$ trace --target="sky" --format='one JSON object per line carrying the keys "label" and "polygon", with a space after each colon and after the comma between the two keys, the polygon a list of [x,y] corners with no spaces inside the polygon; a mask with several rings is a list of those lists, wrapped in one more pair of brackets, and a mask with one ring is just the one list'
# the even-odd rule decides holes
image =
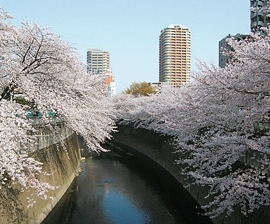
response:
{"label": "sky", "polygon": [[0,6],[7,12],[15,17],[11,23],[19,28],[22,22],[36,23],[41,27],[50,27],[50,31],[59,35],[67,42],[74,44],[80,57],[82,62],[86,63],[86,56],[88,48],[98,48],[102,50],[110,52],[110,58],[111,70],[115,79],[117,88],[117,94],[128,88],[133,82],[158,82],[159,56],[159,35],[161,30],[172,24],[180,24],[190,29],[191,33],[191,72],[197,71],[198,60],[218,65],[218,42],[229,34],[234,35],[238,33],[245,34],[250,34],[250,21],[249,0],[128,0],[0,0]]}

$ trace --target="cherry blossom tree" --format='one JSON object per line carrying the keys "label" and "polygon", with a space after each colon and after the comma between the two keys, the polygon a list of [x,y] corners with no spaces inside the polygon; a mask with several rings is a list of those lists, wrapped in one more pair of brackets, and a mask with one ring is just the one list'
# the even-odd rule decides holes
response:
{"label": "cherry blossom tree", "polygon": [[[100,145],[106,138],[110,138],[110,133],[114,127],[111,110],[111,106],[105,96],[105,86],[104,77],[87,74],[85,65],[81,63],[74,47],[64,41],[57,35],[52,33],[46,28],[41,28],[36,24],[31,25],[25,22],[18,29],[10,24],[11,16],[1,9],[0,16],[0,129],[0,186],[6,186],[11,189],[14,184],[20,184],[21,188],[31,188],[35,190],[38,196],[47,199],[46,192],[54,187],[37,179],[38,174],[42,173],[42,164],[29,156],[29,152],[34,149],[36,134],[41,127],[46,127],[57,135],[59,130],[55,124],[55,119],[60,120],[69,128],[84,137],[89,150],[97,151],[104,150]],[[35,119],[29,119],[27,115],[30,111],[43,115]],[[22,103],[19,98],[28,103]]]}
{"label": "cherry blossom tree", "polygon": [[228,40],[233,49],[230,57],[234,59],[226,68],[220,68],[200,62],[199,71],[193,75],[195,81],[179,89],[169,89],[156,96],[127,99],[123,97],[119,100],[115,99],[115,107],[117,111],[117,116],[121,124],[132,124],[136,127],[141,127],[172,136],[174,140],[176,150],[179,155],[178,164],[185,164],[184,174],[188,175],[193,184],[209,186],[209,198],[210,202],[203,207],[212,218],[224,213],[231,214],[238,205],[245,216],[261,206],[270,204],[269,178],[270,130],[270,74],[269,56],[270,52],[270,35],[252,34],[251,39],[238,41],[233,39]]}

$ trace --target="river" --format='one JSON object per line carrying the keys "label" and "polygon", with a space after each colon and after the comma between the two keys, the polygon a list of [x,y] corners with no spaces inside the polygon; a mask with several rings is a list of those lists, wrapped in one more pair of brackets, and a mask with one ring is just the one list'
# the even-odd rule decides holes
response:
{"label": "river", "polygon": [[83,171],[78,176],[68,191],[44,221],[43,224],[127,224],[136,224],[151,223],[155,224],[186,223],[212,223],[206,216],[198,215],[200,211],[194,202],[180,185],[164,171],[160,172],[160,168],[155,168],[143,162],[134,155],[128,152],[121,154],[112,151],[87,158],[81,165]]}

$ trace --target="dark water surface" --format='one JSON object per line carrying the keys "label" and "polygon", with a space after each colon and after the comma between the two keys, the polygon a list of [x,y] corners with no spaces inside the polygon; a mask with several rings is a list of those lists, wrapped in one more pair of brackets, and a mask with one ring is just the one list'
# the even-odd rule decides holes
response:
{"label": "dark water surface", "polygon": [[111,152],[90,158],[81,164],[83,171],[76,179],[71,188],[60,201],[55,208],[43,222],[43,224],[67,224],[65,223],[76,224],[135,224],[152,223],[156,224],[183,223],[211,223],[206,217],[197,215],[197,211],[194,204],[190,205],[186,200],[186,196],[180,195],[184,193],[178,190],[177,184],[171,179],[167,177],[163,179],[158,170],[144,163],[129,152],[124,156],[114,152]]}

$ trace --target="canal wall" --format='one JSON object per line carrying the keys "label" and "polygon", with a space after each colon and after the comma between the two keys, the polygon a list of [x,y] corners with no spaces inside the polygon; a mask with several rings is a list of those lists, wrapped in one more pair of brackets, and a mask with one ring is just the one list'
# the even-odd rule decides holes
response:
{"label": "canal wall", "polygon": [[[81,159],[77,136],[74,132],[69,129],[60,122],[57,125],[59,133],[53,133],[49,130],[41,127],[39,133],[35,146],[30,153],[30,156],[43,163],[43,170],[50,175],[39,175],[39,181],[50,183],[49,184],[57,187],[57,189],[48,192],[48,196],[53,197],[53,200],[49,199],[45,200],[34,195],[32,190],[23,192],[20,191],[20,185],[17,189],[5,189],[8,200],[8,202],[3,201],[5,198],[1,197],[0,200],[2,206],[5,202],[11,208],[6,208],[5,215],[0,217],[0,223],[18,223],[37,224],[42,222],[42,221],[49,213],[61,198],[72,183],[74,179],[78,174],[80,167],[80,159]],[[27,197],[31,197],[36,203],[31,207],[28,207]]]}
{"label": "canal wall", "polygon": [[[158,164],[171,174],[182,186],[186,186],[189,184],[186,177],[180,173],[183,166],[174,162],[182,156],[178,153],[173,153],[175,150],[171,144],[171,137],[162,135],[149,130],[143,129],[136,129],[131,126],[125,125],[118,125],[118,132],[113,133],[113,139],[109,142],[112,146],[121,150],[129,149],[135,151],[139,153]],[[221,223],[225,224],[243,223],[247,224],[266,223],[270,223],[270,211],[269,206],[267,207],[265,206],[258,209],[252,213],[247,217],[242,214],[239,209],[236,208],[234,213],[228,217],[224,214],[214,219],[212,219],[213,223],[219,224]],[[207,187],[198,186],[194,185],[189,185],[191,186],[186,187],[187,192],[197,201],[200,206],[204,205],[209,202],[212,198],[205,198],[208,193]]]}

